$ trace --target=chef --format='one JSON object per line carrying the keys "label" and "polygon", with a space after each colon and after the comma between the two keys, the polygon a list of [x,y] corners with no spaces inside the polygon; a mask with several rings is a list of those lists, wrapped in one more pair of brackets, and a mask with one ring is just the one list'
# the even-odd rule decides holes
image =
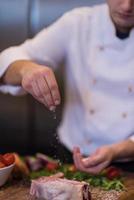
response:
{"label": "chef", "polygon": [[60,94],[54,71],[59,67],[60,63],[64,61],[65,65],[65,75],[66,97],[63,118],[58,130],[60,141],[66,148],[72,152],[75,164],[79,170],[91,173],[98,173],[114,161],[119,161],[132,160],[134,157],[134,27],[134,0],[107,0],[106,4],[96,6],[92,8],[88,7],[75,9],[63,15],[59,20],[49,27],[44,29],[32,39],[26,40],[23,44],[9,48],[2,52],[0,56],[0,74],[1,80],[0,91],[16,95],[29,93],[50,110],[54,110],[61,102]]}

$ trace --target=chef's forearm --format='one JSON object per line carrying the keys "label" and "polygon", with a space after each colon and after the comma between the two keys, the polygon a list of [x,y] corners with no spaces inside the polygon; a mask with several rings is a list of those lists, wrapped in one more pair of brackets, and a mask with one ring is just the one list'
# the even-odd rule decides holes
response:
{"label": "chef's forearm", "polygon": [[126,140],[122,142],[115,144],[112,145],[112,146],[114,153],[114,158],[112,159],[116,160],[127,159],[133,160],[134,158],[134,142],[128,139],[129,140]]}
{"label": "chef's forearm", "polygon": [[21,85],[23,76],[26,70],[28,70],[34,67],[36,65],[33,62],[25,60],[18,60],[20,61],[16,61],[14,62],[10,65],[5,73],[1,79],[1,83],[15,85]]}

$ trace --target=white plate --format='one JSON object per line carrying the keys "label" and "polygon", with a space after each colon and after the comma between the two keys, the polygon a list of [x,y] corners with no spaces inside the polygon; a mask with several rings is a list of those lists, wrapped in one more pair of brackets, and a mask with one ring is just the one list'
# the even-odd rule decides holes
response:
{"label": "white plate", "polygon": [[0,186],[3,186],[5,184],[9,177],[14,167],[15,163],[13,163],[13,164],[6,167],[0,169]]}

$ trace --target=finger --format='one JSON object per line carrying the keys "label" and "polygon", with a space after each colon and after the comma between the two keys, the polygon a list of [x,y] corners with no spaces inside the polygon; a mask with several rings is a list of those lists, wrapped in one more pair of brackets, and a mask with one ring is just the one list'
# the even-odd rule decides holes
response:
{"label": "finger", "polygon": [[108,161],[106,161],[94,167],[88,168],[85,169],[85,172],[93,174],[98,174],[99,173],[109,165]]}
{"label": "finger", "polygon": [[86,169],[83,164],[82,159],[82,157],[80,153],[77,153],[76,156],[77,161],[79,169],[82,171],[85,171]]}
{"label": "finger", "polygon": [[101,157],[95,156],[97,157],[93,156],[95,157],[91,157],[85,158],[81,161],[83,161],[83,165],[86,167],[90,167],[95,166],[101,163],[103,160]]}
{"label": "finger", "polygon": [[36,99],[43,104],[48,107],[48,106],[45,100],[41,94],[40,90],[37,83],[34,81],[31,83],[32,87],[32,91],[34,92],[31,92],[32,96]]}
{"label": "finger", "polygon": [[78,170],[79,166],[77,159],[77,153],[81,152],[80,151],[79,147],[74,147],[73,152],[73,157],[75,165]]}
{"label": "finger", "polygon": [[84,158],[83,161],[85,167],[90,167],[95,166],[103,162],[105,158],[105,156],[103,152],[98,152],[98,154],[95,153],[97,152],[94,153],[90,156],[88,158]]}
{"label": "finger", "polygon": [[53,72],[51,71],[50,70],[47,74],[47,76],[45,73],[45,77],[44,77],[48,85],[48,86],[50,89],[53,100],[53,102],[56,104],[54,105],[59,105],[61,101],[60,93],[59,90],[57,82],[55,78],[55,76]]}
{"label": "finger", "polygon": [[52,97],[50,89],[47,84],[45,79],[44,79],[41,75],[37,81],[38,85],[41,95],[42,98],[44,98],[44,100],[47,104],[49,109],[52,110],[56,109],[55,108],[55,104]]}
{"label": "finger", "polygon": [[80,149],[78,148],[74,148],[74,155],[73,153],[74,157],[75,164],[77,168],[78,169],[82,171],[84,171],[85,170],[82,162],[82,157],[80,151]]}
{"label": "finger", "polygon": [[78,169],[77,154],[78,148],[76,147],[74,147],[73,152],[73,157],[74,163],[77,169]]}
{"label": "finger", "polygon": [[80,148],[78,147],[74,147],[73,150],[74,153],[80,153]]}

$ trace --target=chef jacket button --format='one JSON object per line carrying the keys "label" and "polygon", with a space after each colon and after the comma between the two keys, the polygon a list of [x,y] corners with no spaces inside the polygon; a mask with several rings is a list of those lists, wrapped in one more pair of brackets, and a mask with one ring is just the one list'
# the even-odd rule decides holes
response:
{"label": "chef jacket button", "polygon": [[94,86],[97,82],[97,79],[93,78],[95,79],[92,79],[92,82]]}
{"label": "chef jacket button", "polygon": [[130,86],[129,85],[128,90],[130,93],[134,91],[133,90],[132,86]]}
{"label": "chef jacket button", "polygon": [[95,114],[95,110],[94,109],[90,109],[89,111],[91,115]]}
{"label": "chef jacket button", "polygon": [[85,141],[87,145],[91,144],[92,142],[92,141],[88,139]]}
{"label": "chef jacket button", "polygon": [[101,45],[100,44],[99,49],[100,51],[104,51],[105,47]]}
{"label": "chef jacket button", "polygon": [[125,118],[127,118],[128,115],[125,111],[123,114],[122,112],[122,117]]}

